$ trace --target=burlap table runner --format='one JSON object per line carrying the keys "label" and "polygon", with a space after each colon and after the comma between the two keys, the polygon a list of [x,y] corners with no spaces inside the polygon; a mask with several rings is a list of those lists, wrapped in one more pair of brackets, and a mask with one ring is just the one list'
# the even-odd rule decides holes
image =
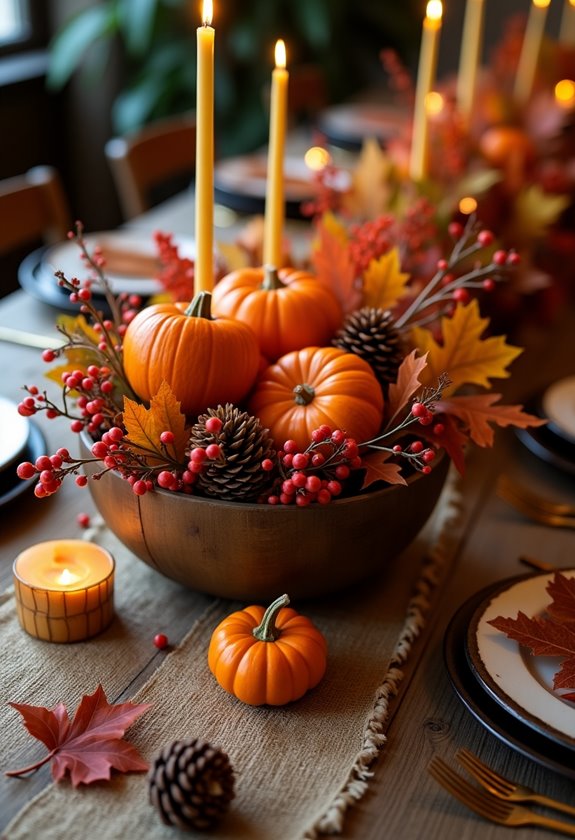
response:
{"label": "burlap table runner", "polygon": [[[319,686],[297,703],[277,709],[248,707],[222,691],[210,674],[205,657],[213,628],[230,610],[229,602],[205,598],[205,607],[179,646],[170,653],[132,700],[154,705],[128,732],[127,737],[149,761],[157,751],[178,738],[198,735],[225,749],[237,774],[236,797],[214,836],[255,840],[310,838],[341,830],[346,808],[366,791],[372,764],[385,742],[385,722],[415,638],[424,626],[431,592],[445,575],[453,555],[459,516],[459,495],[451,478],[429,523],[415,543],[374,580],[327,601],[293,605],[314,620],[329,642],[329,669]],[[0,664],[1,769],[17,768],[41,756],[43,747],[32,742],[8,700],[51,707],[62,700],[72,711],[83,694],[91,693],[100,681],[110,699],[125,686],[128,667],[136,673],[149,657],[150,636],[161,617],[168,615],[175,598],[185,605],[189,593],[141,564],[106,531],[100,540],[117,558],[116,622],[100,638],[69,646],[39,642],[27,636],[17,624],[12,590],[7,591],[0,602],[3,654]],[[21,810],[5,831],[6,838],[66,838],[70,840],[150,838],[173,838],[176,830],[164,826],[148,801],[145,775],[116,775],[109,782],[73,789],[68,782],[51,784]],[[3,778],[2,784],[21,785],[27,781]]]}

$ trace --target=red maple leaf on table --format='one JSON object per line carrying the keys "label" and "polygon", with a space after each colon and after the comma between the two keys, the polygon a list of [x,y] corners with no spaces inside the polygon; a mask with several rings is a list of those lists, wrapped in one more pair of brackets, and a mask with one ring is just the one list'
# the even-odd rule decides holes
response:
{"label": "red maple leaf on table", "polygon": [[[530,649],[533,655],[540,656],[563,657],[560,667],[554,676],[553,685],[554,689],[575,689],[575,577],[569,578],[557,571],[546,588],[552,599],[546,608],[547,617],[529,617],[520,610],[515,618],[499,616],[487,622],[504,633],[509,638]],[[563,699],[575,700],[575,692],[561,695]]]}
{"label": "red maple leaf on table", "polygon": [[24,704],[10,703],[23,717],[25,726],[32,736],[44,743],[50,752],[36,763],[20,770],[6,772],[6,776],[19,776],[34,771],[50,760],[54,780],[59,781],[69,772],[73,786],[110,778],[112,768],[124,772],[142,772],[148,770],[148,765],[133,746],[122,739],[126,729],[141,715],[150,708],[150,704],[134,704],[130,702],[110,705],[100,684],[93,695],[84,695],[72,720],[64,704],[60,702],[53,710]]}

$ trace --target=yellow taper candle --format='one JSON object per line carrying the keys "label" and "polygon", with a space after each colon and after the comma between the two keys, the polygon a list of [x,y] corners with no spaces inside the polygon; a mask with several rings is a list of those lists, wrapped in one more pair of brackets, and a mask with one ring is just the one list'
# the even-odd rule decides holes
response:
{"label": "yellow taper candle", "polygon": [[532,0],[532,3],[520,55],[514,89],[514,96],[519,105],[525,105],[532,92],[539,56],[541,44],[543,37],[550,0]]}
{"label": "yellow taper candle", "polygon": [[559,40],[562,44],[571,47],[575,46],[575,0],[564,0],[564,6],[562,14],[560,29]]}
{"label": "yellow taper candle", "polygon": [[467,0],[457,83],[457,101],[459,110],[466,123],[470,122],[475,96],[478,70],[481,62],[481,53],[483,37],[484,9],[484,0]]}
{"label": "yellow taper candle", "polygon": [[289,74],[286,68],[286,52],[283,40],[278,40],[275,49],[275,67],[272,74],[267,175],[265,213],[263,257],[264,264],[280,268],[282,259],[282,242],[285,211],[284,188],[284,154],[287,119],[287,101]]}
{"label": "yellow taper candle", "polygon": [[415,181],[421,181],[427,175],[428,117],[426,107],[426,98],[432,88],[435,78],[441,21],[443,12],[441,0],[429,0],[426,9],[426,14],[423,24],[414,109],[410,161],[410,177]]}
{"label": "yellow taper candle", "polygon": [[196,131],[195,225],[196,252],[195,265],[195,292],[211,291],[213,287],[213,224],[214,202],[213,174],[214,160],[214,29],[210,26],[212,18],[212,0],[203,0],[202,26],[197,29]]}

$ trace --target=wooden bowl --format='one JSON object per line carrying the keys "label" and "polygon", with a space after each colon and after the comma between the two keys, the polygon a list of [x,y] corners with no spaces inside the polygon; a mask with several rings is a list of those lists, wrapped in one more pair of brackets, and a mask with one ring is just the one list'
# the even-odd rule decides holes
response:
{"label": "wooden bowl", "polygon": [[[416,536],[432,512],[445,481],[450,459],[443,455],[437,459],[430,475],[414,474],[405,486],[391,486],[366,494],[338,500],[324,506],[312,505],[306,508],[219,501],[160,490],[138,496],[119,474],[110,472],[89,484],[95,504],[107,524],[124,545],[142,560],[160,572],[192,589],[231,599],[248,600],[271,600],[286,591],[293,598],[300,599],[326,595],[358,582],[397,556]],[[82,457],[90,457],[89,439],[81,434]],[[87,475],[99,471],[98,464],[87,464]]]}

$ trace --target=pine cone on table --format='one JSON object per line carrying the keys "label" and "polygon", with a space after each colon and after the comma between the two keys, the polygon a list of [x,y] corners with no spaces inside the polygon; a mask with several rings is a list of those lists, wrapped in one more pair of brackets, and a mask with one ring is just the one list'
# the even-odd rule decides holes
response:
{"label": "pine cone on table", "polygon": [[349,352],[354,353],[369,363],[383,387],[396,380],[397,372],[403,358],[403,351],[399,331],[395,328],[392,312],[372,307],[364,307],[349,314],[333,340],[334,345]]}
{"label": "pine cone on table", "polygon": [[156,757],[148,774],[149,800],[158,810],[164,823],[186,830],[194,829],[203,830],[212,829],[226,811],[235,794],[234,787],[235,778],[227,754],[203,740],[191,738],[174,742],[162,750]]}
{"label": "pine cone on table", "polygon": [[[203,471],[199,474],[196,486],[206,495],[224,500],[237,501],[257,500],[269,482],[269,476],[261,467],[262,460],[274,456],[274,443],[267,430],[261,424],[259,419],[229,403],[210,410],[200,416],[192,428],[189,444],[190,450],[199,447],[205,448],[209,444],[216,443],[222,448],[222,460],[205,461]],[[205,423],[211,417],[218,417],[223,423],[221,430],[215,434],[206,430]]]}

